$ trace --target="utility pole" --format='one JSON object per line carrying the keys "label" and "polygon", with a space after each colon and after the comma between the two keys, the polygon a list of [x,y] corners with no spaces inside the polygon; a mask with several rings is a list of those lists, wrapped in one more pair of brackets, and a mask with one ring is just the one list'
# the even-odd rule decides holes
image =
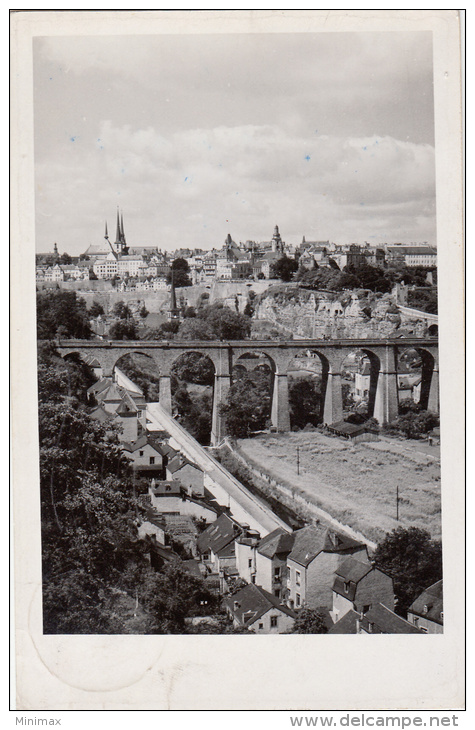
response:
{"label": "utility pole", "polygon": [[299,475],[299,469],[300,465],[299,458],[299,446],[297,446],[297,475]]}

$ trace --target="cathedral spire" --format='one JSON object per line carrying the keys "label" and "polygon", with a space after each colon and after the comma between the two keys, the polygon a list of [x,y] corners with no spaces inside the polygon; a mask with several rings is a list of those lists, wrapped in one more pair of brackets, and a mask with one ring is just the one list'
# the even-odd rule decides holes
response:
{"label": "cathedral spire", "polygon": [[117,207],[117,218],[116,233],[116,237],[115,244],[117,245],[120,243],[121,239],[120,221],[119,214],[119,207]]}
{"label": "cathedral spire", "polygon": [[105,235],[104,237],[107,241],[109,238],[108,233],[107,220],[105,223]]}

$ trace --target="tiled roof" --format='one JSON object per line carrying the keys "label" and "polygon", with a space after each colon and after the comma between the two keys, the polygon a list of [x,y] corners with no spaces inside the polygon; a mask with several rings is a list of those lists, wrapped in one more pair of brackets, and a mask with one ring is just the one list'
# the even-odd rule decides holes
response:
{"label": "tiled roof", "polygon": [[101,406],[98,406],[90,412],[90,415],[95,418],[101,422],[104,422],[112,418],[112,414],[108,412]]}
{"label": "tiled roof", "polygon": [[382,604],[379,603],[374,606],[365,614],[361,620],[361,625],[367,632],[372,624],[372,629],[371,633],[396,634],[409,634],[413,633],[418,634],[422,633],[418,628],[399,616]]}
{"label": "tiled roof", "polygon": [[97,394],[105,390],[110,386],[112,382],[111,378],[102,378],[96,382],[88,388],[87,393]]}
{"label": "tiled roof", "polygon": [[266,536],[259,542],[258,552],[264,556],[271,559],[276,555],[287,554],[292,550],[294,539],[293,535],[283,530],[283,528],[278,528]]}
{"label": "tiled roof", "polygon": [[288,616],[296,619],[296,613],[283,604],[274,596],[259,586],[253,584],[249,584],[242,589],[225,600],[226,605],[232,613],[235,618],[244,626],[250,626],[257,620],[271,609],[277,609]]}
{"label": "tiled roof", "polygon": [[199,466],[190,461],[185,457],[181,454],[178,454],[168,463],[167,468],[171,473],[175,473],[181,469],[186,466],[190,466],[199,471],[202,471]]}
{"label": "tiled roof", "polygon": [[426,246],[388,246],[387,249],[389,252],[404,255],[437,255],[437,250],[433,248]]}
{"label": "tiled roof", "polygon": [[288,558],[296,562],[305,567],[323,550],[326,533],[326,528],[320,525],[305,527],[293,533],[294,539],[294,544]]}
{"label": "tiled roof", "polygon": [[411,605],[408,611],[419,616],[443,625],[443,581],[440,580],[425,590]]}
{"label": "tiled roof", "polygon": [[339,568],[335,571],[337,575],[341,577],[343,580],[350,581],[357,583],[373,569],[373,565],[370,563],[365,563],[352,557],[347,557],[342,563]]}
{"label": "tiled roof", "polygon": [[356,634],[356,630],[357,622],[360,616],[358,613],[353,610],[350,610],[338,621],[328,630],[328,634]]}
{"label": "tiled roof", "polygon": [[151,446],[155,451],[161,455],[160,445],[158,444],[151,438],[146,434],[142,434],[136,441],[132,442],[124,442],[122,445],[123,450],[133,453],[138,450],[143,448],[147,445]]}
{"label": "tiled roof", "polygon": [[364,563],[353,558],[347,558],[335,572],[336,573],[333,585],[333,591],[351,601],[355,599],[358,582],[372,570],[373,566],[369,563]]}
{"label": "tiled roof", "polygon": [[296,562],[305,567],[321,552],[340,553],[350,552],[363,546],[363,544],[341,533],[337,533],[333,530],[319,524],[315,526],[309,526],[296,531],[294,534],[294,544],[288,558]]}
{"label": "tiled roof", "polygon": [[197,546],[200,553],[204,553],[211,549],[216,554],[225,547],[234,542],[237,535],[240,534],[241,529],[238,523],[229,516],[224,513],[197,538]]}

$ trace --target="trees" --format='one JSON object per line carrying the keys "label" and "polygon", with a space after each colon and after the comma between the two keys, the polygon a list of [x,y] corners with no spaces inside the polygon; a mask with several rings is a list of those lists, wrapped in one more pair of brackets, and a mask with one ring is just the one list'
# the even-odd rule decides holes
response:
{"label": "trees", "polygon": [[321,611],[307,608],[303,608],[298,614],[293,627],[291,633],[316,634],[323,634],[327,633],[327,629],[324,615]]}
{"label": "trees", "polygon": [[129,319],[131,316],[131,311],[129,307],[123,301],[119,301],[115,303],[115,304],[112,310],[112,314],[116,317],[120,319]]}
{"label": "trees", "polygon": [[289,389],[290,420],[292,428],[302,429],[309,423],[315,426],[320,422],[321,404],[321,379],[310,376],[290,380]]}
{"label": "trees", "polygon": [[293,275],[298,269],[298,265],[296,260],[285,255],[276,261],[271,267],[271,278],[280,278],[284,282],[288,282],[292,279]]}
{"label": "trees", "polygon": [[188,275],[189,269],[188,262],[182,258],[177,258],[172,263],[170,272],[167,275],[167,283],[169,284],[173,283],[176,288],[189,286],[193,285]]}
{"label": "trees", "polygon": [[197,317],[185,319],[180,325],[178,333],[178,338],[188,340],[210,340],[214,339],[229,340],[245,339],[250,336],[251,328],[251,321],[248,317],[220,304],[209,305],[198,310]]}
{"label": "trees", "polygon": [[59,261],[62,264],[68,265],[72,263],[72,259],[70,255],[66,253],[63,253],[60,257]]}
{"label": "trees", "polygon": [[130,321],[122,320],[118,320],[112,324],[109,330],[109,335],[111,339],[118,340],[138,340],[138,333],[137,328],[134,322]]}
{"label": "trees", "polygon": [[439,419],[437,415],[427,410],[421,410],[415,403],[413,409],[409,409],[402,402],[403,410],[397,418],[385,427],[387,431],[400,433],[411,439],[419,439],[439,425]]}
{"label": "trees", "polygon": [[217,339],[224,340],[236,340],[245,339],[249,337],[251,330],[251,321],[248,317],[220,304],[216,304],[206,307],[200,311],[200,318],[204,319],[213,334]]}
{"label": "trees", "polygon": [[400,527],[390,533],[379,543],[373,559],[378,567],[392,577],[394,582],[394,589],[397,600],[396,612],[405,618],[408,608],[416,597],[425,589],[442,578],[442,547],[440,541],[432,540],[430,533],[426,530],[415,527],[404,528]]}
{"label": "trees", "polygon": [[[115,427],[92,418],[80,403],[82,384],[79,379],[73,384],[66,371],[73,371],[79,365],[60,361],[51,349],[42,347],[40,351],[39,386],[40,489],[42,532],[43,630],[46,634],[172,633],[185,632],[184,618],[209,609],[217,611],[217,599],[211,595],[203,581],[188,574],[177,562],[155,573],[147,560],[148,544],[138,538],[137,527],[142,510],[133,495],[129,465],[120,448]],[[131,604],[141,616],[140,625],[129,618]],[[57,387],[52,389],[53,379]]]}
{"label": "trees", "polygon": [[214,383],[214,366],[212,361],[207,356],[197,352],[187,352],[182,355],[174,364],[172,368],[172,373],[177,379],[195,384],[212,386]]}
{"label": "trees", "polygon": [[68,338],[89,339],[92,333],[89,322],[89,316],[85,301],[77,296],[75,291],[57,290],[37,293],[37,333],[38,339],[53,339],[58,336],[58,329],[62,338]]}
{"label": "trees", "polygon": [[255,370],[251,372],[245,371],[240,378],[231,385],[228,395],[227,402],[220,406],[220,412],[225,417],[226,430],[229,435],[238,438],[247,438],[252,431],[261,430],[265,428],[269,419],[271,406],[270,391],[270,383],[271,373]]}
{"label": "trees", "polygon": [[104,314],[104,309],[102,305],[98,302],[94,300],[89,310],[89,313],[90,317],[94,317],[94,318]]}

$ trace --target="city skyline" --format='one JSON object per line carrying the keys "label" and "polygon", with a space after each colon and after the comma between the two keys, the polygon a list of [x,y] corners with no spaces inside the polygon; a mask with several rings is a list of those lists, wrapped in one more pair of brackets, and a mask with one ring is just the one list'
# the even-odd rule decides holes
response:
{"label": "city skyline", "polygon": [[431,32],[389,32],[385,33],[226,34],[202,35],[43,37],[34,38],[34,79],[36,250],[51,251],[55,242],[60,250],[76,255],[102,240],[106,218],[113,237],[116,205],[123,209],[127,239],[131,246],[156,246],[167,252],[180,248],[218,249],[229,231],[235,241],[269,240],[277,223],[285,241],[328,240],[340,243],[423,242],[436,246],[435,209],[435,167]]}

